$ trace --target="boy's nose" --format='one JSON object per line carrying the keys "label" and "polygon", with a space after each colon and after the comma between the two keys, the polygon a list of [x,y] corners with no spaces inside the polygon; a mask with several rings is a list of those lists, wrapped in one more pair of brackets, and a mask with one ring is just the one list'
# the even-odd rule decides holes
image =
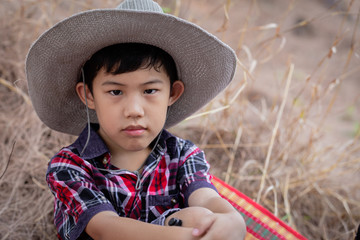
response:
{"label": "boy's nose", "polygon": [[130,118],[139,118],[144,116],[144,110],[141,104],[138,99],[134,98],[130,98],[125,104],[125,109],[124,111],[125,117]]}

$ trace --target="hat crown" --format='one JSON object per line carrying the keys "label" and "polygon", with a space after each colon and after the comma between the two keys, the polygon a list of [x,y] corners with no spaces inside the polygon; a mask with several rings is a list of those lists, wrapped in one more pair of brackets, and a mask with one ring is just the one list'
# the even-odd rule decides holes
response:
{"label": "hat crown", "polygon": [[163,13],[161,6],[152,0],[125,0],[119,5],[118,5],[117,9],[122,10],[145,11],[147,11],[154,12]]}

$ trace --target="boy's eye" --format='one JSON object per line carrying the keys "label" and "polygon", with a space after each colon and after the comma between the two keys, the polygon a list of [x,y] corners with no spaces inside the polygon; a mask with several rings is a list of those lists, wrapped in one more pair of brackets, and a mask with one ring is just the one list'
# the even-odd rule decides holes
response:
{"label": "boy's eye", "polygon": [[148,89],[143,92],[146,94],[153,94],[157,92],[157,90],[155,89]]}
{"label": "boy's eye", "polygon": [[122,93],[122,91],[120,90],[113,90],[109,91],[110,94],[114,96],[121,95]]}

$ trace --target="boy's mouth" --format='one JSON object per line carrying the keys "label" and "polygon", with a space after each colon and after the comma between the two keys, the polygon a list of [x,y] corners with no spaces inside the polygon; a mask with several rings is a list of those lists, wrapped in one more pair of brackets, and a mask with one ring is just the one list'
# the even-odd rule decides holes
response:
{"label": "boy's mouth", "polygon": [[123,129],[123,133],[124,131],[127,135],[134,136],[139,136],[143,134],[145,132],[146,128],[140,125],[131,125]]}

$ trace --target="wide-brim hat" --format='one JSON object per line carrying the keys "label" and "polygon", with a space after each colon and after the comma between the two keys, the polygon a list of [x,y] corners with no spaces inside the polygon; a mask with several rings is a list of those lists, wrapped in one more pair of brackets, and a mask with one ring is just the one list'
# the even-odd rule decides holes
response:
{"label": "wide-brim hat", "polygon": [[[171,106],[164,128],[168,128],[183,120],[201,108],[223,90],[233,78],[236,66],[236,58],[233,50],[213,35],[194,24],[169,14],[165,14],[160,6],[152,0],[126,0],[114,9],[99,9],[81,12],[63,20],[42,34],[32,45],[26,58],[26,71],[29,93],[35,110],[42,121],[50,128],[61,132],[78,135],[85,126],[87,121],[85,107],[77,95],[75,88],[83,65],[94,53],[103,48],[114,44],[131,42],[149,44],[159,47],[171,55],[175,61],[179,77],[186,87],[182,96]],[[98,122],[95,111],[91,110],[90,116],[91,122]]]}

